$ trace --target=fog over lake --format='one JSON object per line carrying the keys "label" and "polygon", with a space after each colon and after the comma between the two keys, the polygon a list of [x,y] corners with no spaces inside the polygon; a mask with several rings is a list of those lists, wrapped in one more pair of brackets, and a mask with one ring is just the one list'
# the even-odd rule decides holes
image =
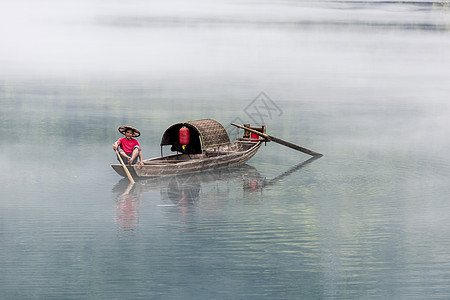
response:
{"label": "fog over lake", "polygon": [[[2,0],[0,7],[0,160],[4,171],[0,173],[0,299],[323,299],[450,299],[450,218],[450,161],[447,154],[450,148],[450,5],[448,1],[199,1],[58,1]],[[159,156],[162,133],[174,123],[211,117],[223,124],[233,139],[237,133],[228,123],[265,124],[269,134],[324,154],[319,160],[270,141],[245,166],[187,175],[137,181],[130,191],[127,179],[118,175],[109,165],[117,163],[111,144],[122,136],[116,129],[123,124],[139,128],[144,159]]]}

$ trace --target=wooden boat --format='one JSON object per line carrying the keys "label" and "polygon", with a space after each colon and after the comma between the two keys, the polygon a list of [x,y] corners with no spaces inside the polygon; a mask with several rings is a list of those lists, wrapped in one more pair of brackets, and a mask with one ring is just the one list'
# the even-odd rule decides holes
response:
{"label": "wooden boat", "polygon": [[[231,182],[241,182],[246,189],[245,182],[258,180],[259,187],[263,186],[262,181],[265,180],[257,170],[256,168],[247,164],[244,164],[239,166],[201,172],[188,173],[171,176],[167,176],[151,177],[139,180],[135,183],[128,193],[146,193],[152,191],[159,190],[161,194],[166,193],[171,190],[182,190],[186,191],[192,188],[197,189],[198,186],[219,184],[227,186]],[[112,192],[122,196],[131,184],[127,178],[123,178],[113,187]],[[222,193],[222,188],[217,191]]]}
{"label": "wooden boat", "polygon": [[[259,138],[251,138],[250,131],[245,131],[243,137],[231,143],[227,132],[223,126],[217,121],[210,119],[202,119],[204,120],[189,121],[172,125],[163,134],[161,142],[161,156],[149,159],[143,161],[144,165],[125,165],[134,178],[144,178],[173,175],[196,172],[207,171],[225,167],[229,167],[242,165],[255,155],[264,140]],[[179,138],[180,129],[188,128],[189,142],[187,145],[181,145]],[[112,167],[120,176],[127,177],[125,170],[121,164],[113,164]],[[166,156],[162,155],[163,146],[171,146],[171,150],[178,153]],[[265,127],[250,127],[250,125],[245,125],[251,129],[259,131],[258,132],[265,133]]]}

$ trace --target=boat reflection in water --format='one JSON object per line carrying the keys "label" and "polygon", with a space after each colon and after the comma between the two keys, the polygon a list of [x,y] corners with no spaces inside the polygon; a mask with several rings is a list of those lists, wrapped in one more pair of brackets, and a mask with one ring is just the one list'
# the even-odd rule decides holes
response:
{"label": "boat reflection in water", "polygon": [[297,171],[318,158],[312,158],[293,167],[287,171],[272,179],[268,180],[259,173],[256,168],[246,164],[237,167],[220,169],[214,171],[153,178],[142,180],[137,180],[134,185],[130,185],[128,179],[124,178],[117,183],[113,189],[117,211],[116,220],[123,232],[132,232],[137,229],[139,222],[139,216],[144,194],[160,191],[159,196],[154,206],[161,207],[177,207],[179,221],[187,221],[188,213],[199,208],[211,211],[222,209],[230,199],[243,199],[250,202],[257,202],[261,200],[264,188],[275,184],[282,179]]}

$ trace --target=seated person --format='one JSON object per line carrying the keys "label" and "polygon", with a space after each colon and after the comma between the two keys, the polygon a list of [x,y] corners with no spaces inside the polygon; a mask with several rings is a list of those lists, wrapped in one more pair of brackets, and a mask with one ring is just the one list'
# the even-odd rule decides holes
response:
{"label": "seated person", "polygon": [[122,126],[118,129],[120,133],[126,136],[117,140],[113,145],[113,149],[118,151],[121,156],[124,163],[127,164],[136,164],[139,156],[139,165],[144,165],[142,157],[142,152],[139,144],[137,140],[132,137],[141,136],[139,130],[130,126]]}

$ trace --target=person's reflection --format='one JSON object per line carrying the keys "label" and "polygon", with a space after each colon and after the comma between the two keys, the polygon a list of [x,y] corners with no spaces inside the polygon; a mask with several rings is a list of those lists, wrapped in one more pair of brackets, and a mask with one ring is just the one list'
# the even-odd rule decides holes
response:
{"label": "person's reflection", "polygon": [[139,223],[139,213],[142,201],[142,192],[138,192],[132,185],[129,185],[123,193],[119,193],[118,197],[116,199],[116,221],[119,225],[122,232],[132,232],[136,231]]}

